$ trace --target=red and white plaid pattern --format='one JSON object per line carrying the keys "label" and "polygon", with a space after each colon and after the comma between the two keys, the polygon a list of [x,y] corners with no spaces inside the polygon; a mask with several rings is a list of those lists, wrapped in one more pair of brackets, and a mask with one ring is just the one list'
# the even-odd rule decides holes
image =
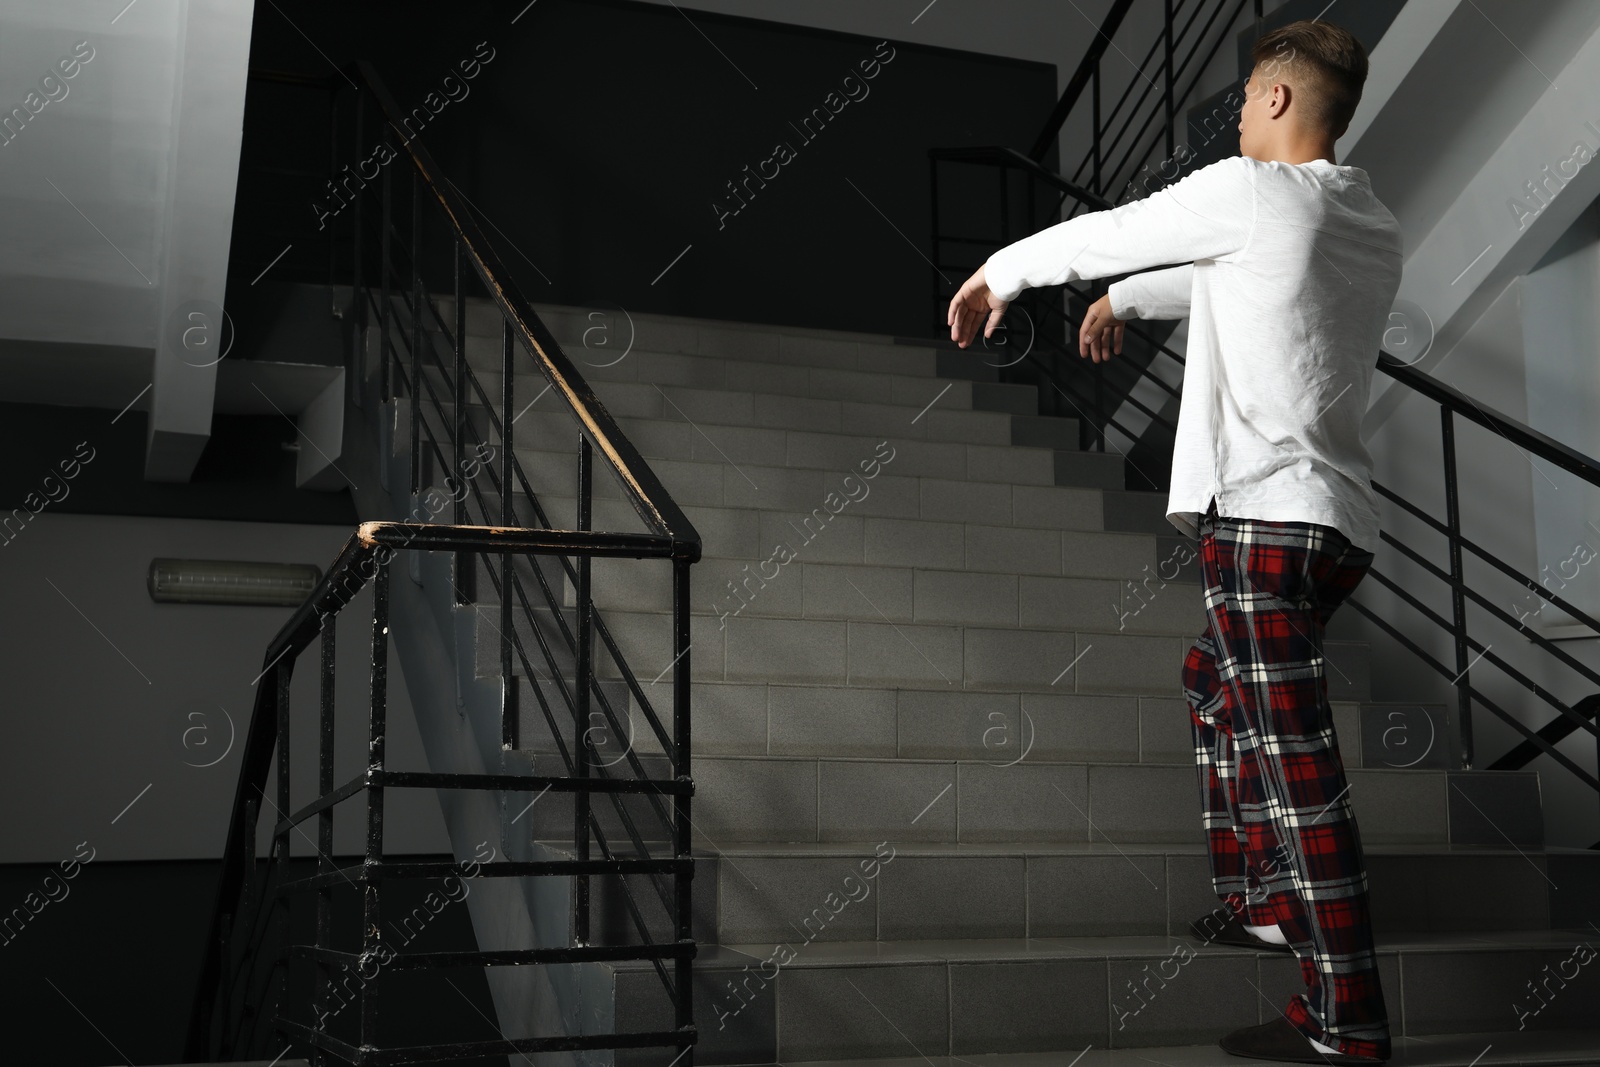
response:
{"label": "red and white plaid pattern", "polygon": [[1184,668],[1214,887],[1229,908],[1252,925],[1277,925],[1295,950],[1308,990],[1292,998],[1282,1013],[1301,1033],[1350,1055],[1388,1059],[1391,1039],[1371,932],[1366,866],[1328,703],[1323,640],[1326,621],[1366,574],[1374,554],[1354,547],[1338,530],[1317,524],[1218,517],[1214,503],[1199,528],[1208,627],[1188,653]]}

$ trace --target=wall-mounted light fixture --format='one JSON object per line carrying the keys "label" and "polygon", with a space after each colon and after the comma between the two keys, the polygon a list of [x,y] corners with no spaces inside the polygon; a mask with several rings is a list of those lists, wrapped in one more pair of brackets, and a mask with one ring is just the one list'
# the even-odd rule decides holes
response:
{"label": "wall-mounted light fixture", "polygon": [[305,600],[321,579],[321,570],[314,565],[222,560],[189,560],[170,558],[154,558],[149,567],[147,585],[152,600],[158,602],[227,604],[269,606],[297,606]]}

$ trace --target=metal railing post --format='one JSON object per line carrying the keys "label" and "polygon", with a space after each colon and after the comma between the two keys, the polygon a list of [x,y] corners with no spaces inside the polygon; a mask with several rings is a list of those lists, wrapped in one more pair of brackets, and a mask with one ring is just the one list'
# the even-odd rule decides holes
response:
{"label": "metal railing post", "polygon": [[412,286],[411,377],[409,402],[410,420],[411,495],[414,500],[420,491],[421,469],[420,427],[422,418],[421,350],[422,340],[422,247],[421,181],[418,172],[412,171],[412,219],[411,234]]}
{"label": "metal railing post", "polygon": [[[287,879],[291,857],[290,835],[293,831],[287,827],[274,835],[273,857],[269,862],[263,884],[263,906],[270,910],[265,924],[270,931],[280,915],[283,919],[282,937],[275,932],[266,936],[279,965],[265,995],[262,1009],[270,1017],[284,1010],[287,997],[287,973],[286,944],[288,933],[288,903],[281,891],[282,882]],[[277,798],[273,821],[274,825],[291,810],[291,670],[281,667],[275,671],[277,735]],[[271,871],[275,869],[280,872],[279,883],[273,887]],[[253,991],[247,985],[243,994],[248,1001]]]}
{"label": "metal railing post", "polygon": [[[500,591],[501,675],[503,680],[502,743],[506,751],[520,747],[519,689],[512,668],[512,592],[514,557],[509,551],[502,553]],[[501,447],[499,521],[502,527],[513,526],[512,495],[512,470],[514,451],[514,364],[515,346],[510,322],[502,316],[502,350]],[[529,676],[526,683],[533,686],[537,681]],[[539,560],[532,560],[532,566],[539,566]]]}
{"label": "metal railing post", "polygon": [[[364,360],[364,328],[367,318],[363,287],[364,233],[362,225],[364,197],[359,190],[353,196],[352,219],[352,283],[351,296],[354,303],[352,329],[363,345],[362,356]],[[357,92],[355,102],[354,139],[358,147],[362,141],[365,97]],[[353,389],[359,396],[359,379],[352,367],[346,392]],[[357,362],[356,367],[362,366],[362,362]]]}
{"label": "metal railing post", "polygon": [[[328,292],[331,312],[334,318],[343,318],[343,312],[332,299],[337,273],[336,265],[337,243],[336,229],[338,224],[336,219],[327,226]],[[331,192],[338,176],[338,117],[337,100],[334,100],[328,111],[328,146],[329,152],[328,163],[329,185]]]}
{"label": "metal railing post", "polygon": [[1164,38],[1164,102],[1166,158],[1171,159],[1175,152],[1175,118],[1174,81],[1175,77],[1174,62],[1175,34],[1173,4],[1173,0],[1164,0],[1165,23]]}
{"label": "metal railing post", "polygon": [[[381,961],[382,942],[379,889],[374,870],[383,860],[383,828],[384,794],[381,777],[385,769],[386,712],[390,561],[381,548],[374,560],[376,572],[373,581],[373,616],[371,651],[368,756],[367,761],[365,859],[367,878],[362,884],[363,914],[362,961]],[[378,1046],[378,982],[363,980],[359,987],[360,1009],[360,1044],[370,1047]]]}
{"label": "metal railing post", "polygon": [[[323,617],[321,628],[318,797],[325,798],[334,791],[335,695],[335,644],[337,615]],[[331,946],[332,883],[320,886],[316,892],[315,947],[318,952]],[[318,813],[318,874],[326,876],[333,871],[334,825],[334,810],[330,807]],[[325,1033],[324,1014],[328,989],[331,983],[330,966],[319,958],[315,963],[315,982],[312,1004],[314,1030]],[[323,1050],[313,1044],[310,1050],[311,1067],[319,1067],[324,1061]]]}
{"label": "metal railing post", "polygon": [[[690,563],[680,559],[673,559],[673,769],[675,779],[680,782],[692,781],[691,768],[690,575]],[[692,988],[692,959],[679,956],[674,966],[675,1026],[681,1030],[693,1025]],[[676,936],[680,943],[692,942],[692,865],[687,873],[675,874]],[[674,797],[674,833],[675,858],[686,861],[692,858],[692,828],[689,795],[681,793]],[[685,1067],[693,1067],[694,1049],[687,1044],[681,1054],[686,1061]]]}
{"label": "metal railing post", "polygon": [[[578,556],[576,593],[577,611],[575,641],[575,692],[574,713],[577,731],[574,743],[575,777],[581,780],[590,776],[592,734],[589,728],[590,712],[592,606],[591,601],[591,556],[585,553]],[[587,436],[579,435],[576,529],[582,531],[591,530],[592,449]],[[578,945],[588,945],[590,934],[590,882],[587,873],[574,876],[574,936]],[[578,862],[587,862],[590,857],[590,794],[581,786],[574,794],[575,843]]]}
{"label": "metal railing post", "polygon": [[1460,584],[1464,579],[1460,537],[1461,533],[1453,419],[1453,413],[1449,407],[1441,405],[1441,428],[1446,500],[1446,524],[1448,529],[1449,571],[1453,584],[1451,592],[1452,619],[1457,675],[1456,680],[1458,721],[1463,769],[1471,768],[1474,756],[1471,715],[1472,705],[1468,675],[1469,663],[1464,594]]}
{"label": "metal railing post", "polygon": [[[453,262],[453,382],[452,473],[446,481],[453,498],[452,522],[458,526],[467,523],[466,502],[468,488],[465,479],[466,430],[467,414],[466,314],[463,277],[464,257],[461,245],[459,241],[454,243]],[[465,550],[455,552],[455,602],[461,605],[475,600],[472,586],[476,567],[476,554]]]}
{"label": "metal railing post", "polygon": [[[380,405],[392,398],[392,384],[391,377],[389,327],[391,315],[391,301],[390,284],[392,199],[390,169],[386,164],[383,168],[381,191],[381,276],[380,345]],[[388,129],[385,125],[383,139],[384,147],[389,148]]]}
{"label": "metal railing post", "polygon": [[930,210],[932,250],[930,274],[934,320],[936,324],[943,322],[944,303],[942,296],[940,263],[942,258],[942,244],[940,237],[939,185],[938,176],[940,161],[930,156],[929,162],[930,188]]}
{"label": "metal railing post", "polygon": [[1102,136],[1102,87],[1101,64],[1097,61],[1093,69],[1091,84],[1092,108],[1092,139],[1093,183],[1091,187],[1097,195],[1104,196],[1104,179],[1102,171],[1103,160]]}

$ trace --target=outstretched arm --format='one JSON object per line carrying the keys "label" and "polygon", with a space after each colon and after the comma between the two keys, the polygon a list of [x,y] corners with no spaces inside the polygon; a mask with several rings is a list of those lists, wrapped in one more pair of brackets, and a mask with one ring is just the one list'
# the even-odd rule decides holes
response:
{"label": "outstretched arm", "polygon": [[1122,352],[1125,321],[1132,319],[1184,318],[1189,314],[1194,264],[1182,264],[1174,267],[1137,274],[1110,285],[1107,292],[1088,308],[1079,332],[1080,357],[1089,357],[1095,362],[1107,361],[1113,352]]}
{"label": "outstretched arm", "polygon": [[1107,291],[1112,315],[1119,319],[1177,319],[1187,317],[1190,309],[1193,280],[1193,263],[1187,263],[1168,268],[1136,274],[1111,284]]}
{"label": "outstretched arm", "polygon": [[946,317],[954,339],[965,348],[986,318],[985,337],[991,334],[1009,303],[1024,289],[1105,277],[1167,264],[1189,264],[1202,259],[1223,259],[1245,250],[1253,233],[1256,216],[1255,173],[1252,160],[1232,156],[1196,170],[1178,182],[1143,199],[1106,210],[1077,216],[1002,248],[963,285],[952,300]]}

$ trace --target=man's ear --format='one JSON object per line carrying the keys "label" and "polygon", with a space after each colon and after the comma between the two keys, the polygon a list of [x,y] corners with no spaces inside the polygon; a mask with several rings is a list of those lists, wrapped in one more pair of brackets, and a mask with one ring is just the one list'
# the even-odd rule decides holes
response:
{"label": "man's ear", "polygon": [[1288,107],[1292,97],[1292,87],[1286,82],[1277,82],[1272,85],[1272,95],[1268,102],[1268,112],[1270,117],[1275,118],[1281,115]]}

